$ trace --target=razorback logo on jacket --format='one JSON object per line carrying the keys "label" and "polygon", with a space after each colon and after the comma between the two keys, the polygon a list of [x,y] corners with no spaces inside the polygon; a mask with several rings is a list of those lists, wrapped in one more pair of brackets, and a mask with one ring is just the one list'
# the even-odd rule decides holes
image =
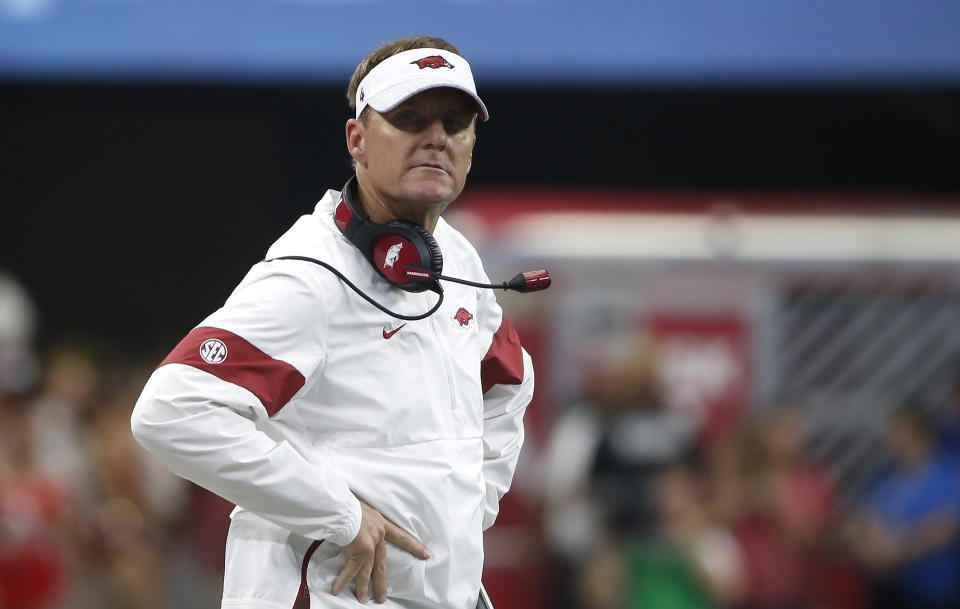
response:
{"label": "razorback logo on jacket", "polygon": [[441,56],[437,55],[433,55],[411,62],[411,64],[416,64],[421,69],[427,68],[436,69],[443,67],[454,69],[454,66]]}
{"label": "razorback logo on jacket", "polygon": [[460,326],[467,326],[474,317],[470,312],[465,309],[466,308],[460,307],[453,318],[458,322]]}

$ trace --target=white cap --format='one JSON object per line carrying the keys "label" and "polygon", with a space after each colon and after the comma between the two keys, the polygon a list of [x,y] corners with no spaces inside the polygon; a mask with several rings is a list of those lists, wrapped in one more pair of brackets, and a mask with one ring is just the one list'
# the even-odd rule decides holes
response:
{"label": "white cap", "polygon": [[489,117],[486,107],[477,94],[470,66],[464,58],[449,51],[432,48],[419,48],[398,53],[377,64],[361,81],[356,94],[356,119],[368,105],[378,112],[386,112],[394,108],[409,97],[429,89],[439,87],[449,87],[461,90],[471,96],[476,102],[481,120],[486,121]]}

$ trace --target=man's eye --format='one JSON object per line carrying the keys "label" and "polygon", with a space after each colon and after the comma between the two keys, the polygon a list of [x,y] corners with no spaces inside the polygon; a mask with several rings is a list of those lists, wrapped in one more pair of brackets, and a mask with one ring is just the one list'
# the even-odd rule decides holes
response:
{"label": "man's eye", "polygon": [[411,124],[417,121],[418,117],[416,112],[412,110],[401,110],[396,116],[396,121],[407,124]]}
{"label": "man's eye", "polygon": [[444,128],[447,133],[452,134],[461,132],[469,127],[472,117],[458,115],[445,118],[444,121]]}

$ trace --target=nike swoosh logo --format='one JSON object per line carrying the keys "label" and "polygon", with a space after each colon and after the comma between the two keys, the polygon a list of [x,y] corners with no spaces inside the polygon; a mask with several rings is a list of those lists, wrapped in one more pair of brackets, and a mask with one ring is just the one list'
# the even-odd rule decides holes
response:
{"label": "nike swoosh logo", "polygon": [[389,332],[388,333],[386,329],[383,329],[382,333],[384,339],[388,339],[390,338],[406,325],[405,323],[400,325],[400,326]]}

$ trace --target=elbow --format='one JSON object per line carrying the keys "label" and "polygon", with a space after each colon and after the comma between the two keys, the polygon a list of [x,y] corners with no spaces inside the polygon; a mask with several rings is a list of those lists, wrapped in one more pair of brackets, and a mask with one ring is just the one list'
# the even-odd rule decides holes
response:
{"label": "elbow", "polygon": [[132,412],[130,421],[131,431],[134,438],[143,448],[150,450],[156,442],[157,427],[151,421],[150,412],[151,412],[153,400],[146,395],[141,395]]}
{"label": "elbow", "polygon": [[130,421],[132,435],[139,444],[143,445],[148,438],[150,433],[150,427],[145,419],[142,406],[143,402],[139,400],[134,408]]}
{"label": "elbow", "polygon": [[135,404],[130,419],[130,426],[133,437],[142,447],[152,452],[156,452],[169,440],[166,436],[170,435],[172,424],[181,416],[171,402],[178,396],[167,388],[162,379],[156,371],[147,382]]}

